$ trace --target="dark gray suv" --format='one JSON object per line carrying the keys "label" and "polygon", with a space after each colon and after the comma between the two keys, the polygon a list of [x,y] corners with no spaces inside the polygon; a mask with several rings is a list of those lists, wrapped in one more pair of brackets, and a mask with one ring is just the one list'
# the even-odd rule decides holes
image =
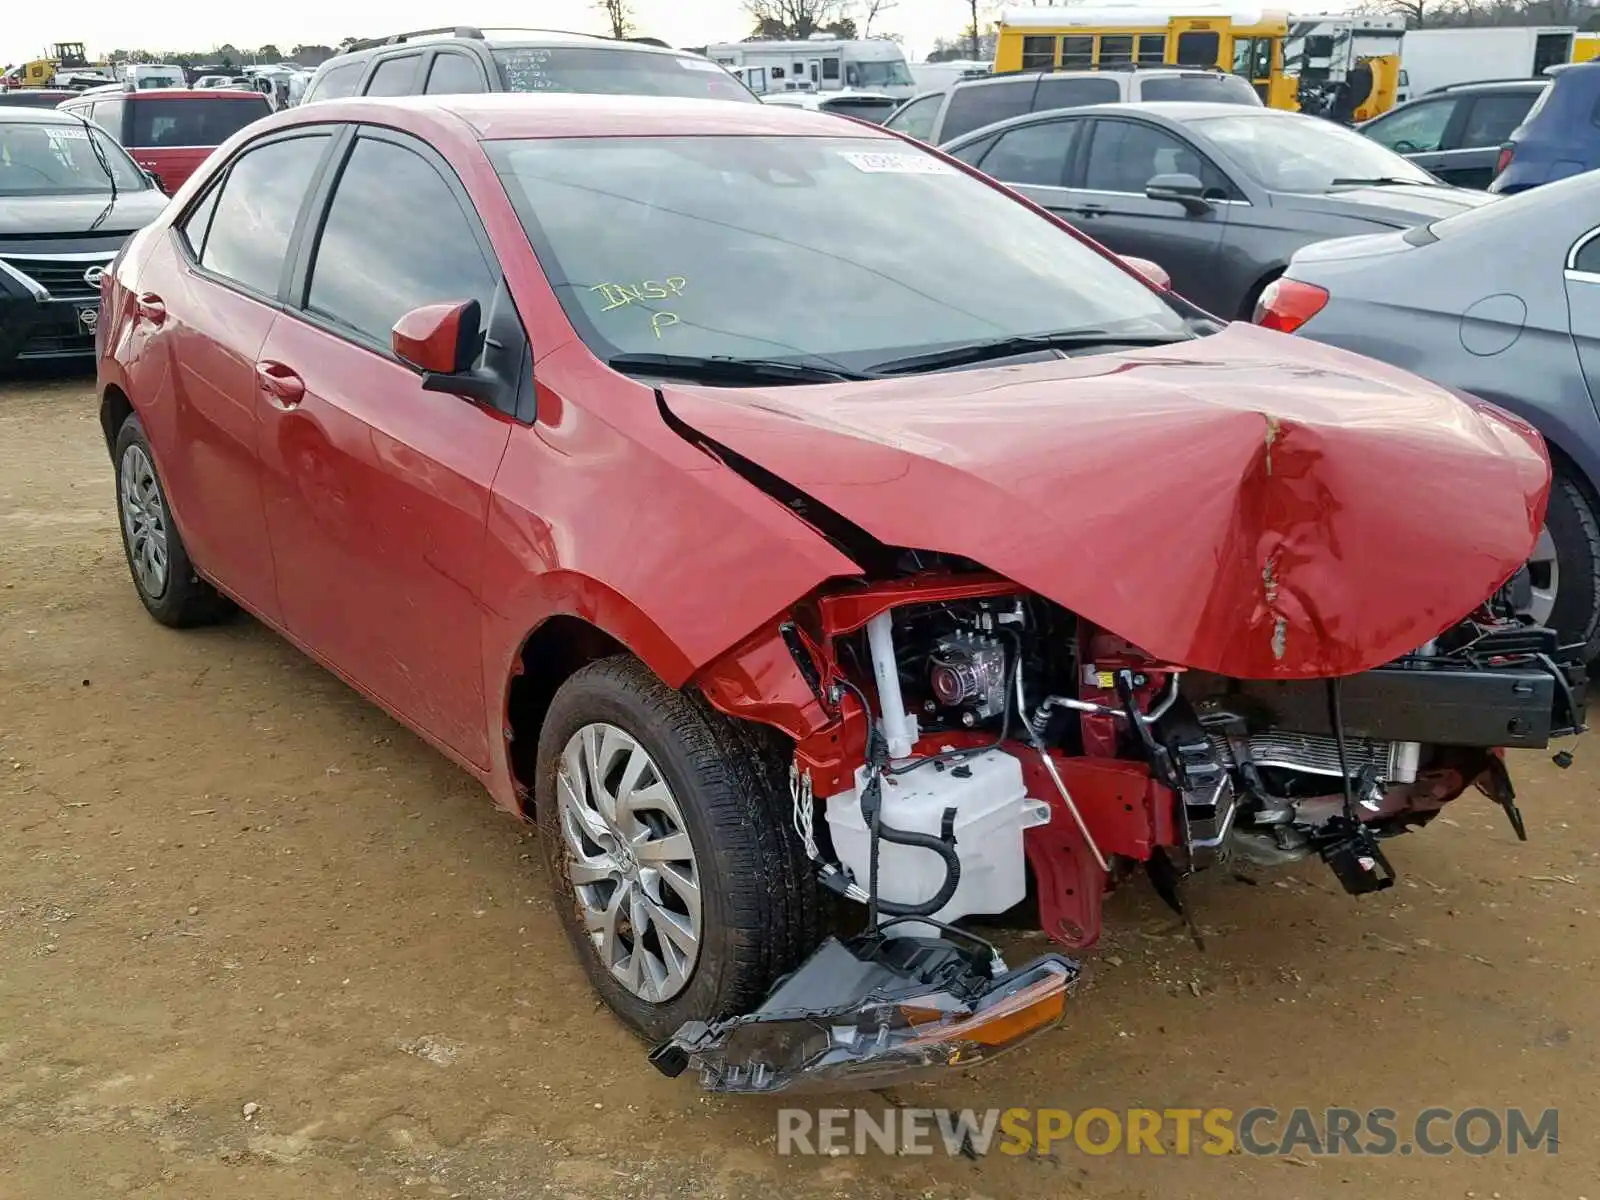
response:
{"label": "dark gray suv", "polygon": [[351,50],[323,62],[309,84],[302,103],[359,96],[392,96],[502,92],[565,92],[711,98],[759,103],[759,99],[729,72],[708,58],[655,44],[548,30],[485,30],[462,26],[415,31],[355,44]]}

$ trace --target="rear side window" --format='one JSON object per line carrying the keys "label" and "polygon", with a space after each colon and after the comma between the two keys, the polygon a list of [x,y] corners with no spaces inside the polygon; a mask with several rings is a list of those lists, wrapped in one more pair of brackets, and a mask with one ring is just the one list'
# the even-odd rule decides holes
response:
{"label": "rear side window", "polygon": [[478,299],[488,313],[499,278],[486,261],[468,219],[451,188],[430,163],[413,151],[384,140],[360,138],[339,178],[315,254],[306,307],[388,351],[393,324],[406,313],[422,305]]}
{"label": "rear side window", "polygon": [[925,142],[930,140],[941,103],[944,99],[943,92],[917,98],[902,107],[885,123],[885,127]]}
{"label": "rear side window", "polygon": [[126,102],[132,111],[127,145],[142,148],[189,147],[215,147],[252,122],[268,115],[270,110],[264,97],[257,95],[241,95],[239,99],[206,98],[202,97],[161,99],[134,98]]}
{"label": "rear side window", "polygon": [[1508,139],[1512,133],[1524,120],[1536,97],[1530,93],[1483,94],[1473,99],[1458,144],[1464,148],[1497,146]]}
{"label": "rear side window", "polygon": [[365,61],[358,60],[331,68],[318,81],[310,93],[305,97],[305,101],[338,99],[350,97],[355,94],[365,67]]}
{"label": "rear side window", "polygon": [[998,180],[1010,184],[1059,187],[1064,185],[1067,162],[1075,134],[1083,121],[1043,121],[1010,130],[1002,134],[978,165],[980,170]]}
{"label": "rear side window", "polygon": [[1158,77],[1140,80],[1140,97],[1146,101],[1179,101],[1213,103],[1232,103],[1260,107],[1262,100],[1246,79],[1231,75],[1195,75]]}
{"label": "rear side window", "polygon": [[1039,81],[1032,105],[1034,111],[1076,107],[1093,104],[1116,102],[1121,99],[1120,85],[1114,78],[1059,78],[1045,77]]}
{"label": "rear side window", "polygon": [[[710,98],[761,102],[720,65],[704,58],[631,49],[559,46],[553,47],[506,47],[492,51],[507,92],[552,92]],[[804,64],[795,64],[797,78],[805,73]]]}
{"label": "rear side window", "polygon": [[190,222],[198,222],[207,208],[215,203],[207,232],[197,224],[184,227],[193,249],[197,236],[201,244],[197,257],[204,268],[268,297],[276,296],[289,243],[300,208],[330,137],[324,133],[272,142],[248,151],[233,162],[216,201],[206,201],[190,216]]}
{"label": "rear side window", "polygon": [[947,141],[984,126],[1031,111],[1032,97],[1037,80],[1030,78],[1020,80],[981,84],[953,89],[940,135],[941,139]]}
{"label": "rear side window", "polygon": [[1583,244],[1574,258],[1573,263],[1573,270],[1593,275],[1600,275],[1600,237],[1590,236],[1589,240]]}
{"label": "rear side window", "polygon": [[449,52],[437,54],[430,68],[425,90],[427,94],[458,94],[481,93],[486,89],[481,69],[475,60],[463,54]]}
{"label": "rear side window", "polygon": [[420,53],[386,59],[380,62],[367,86],[365,94],[369,96],[403,96],[413,94],[416,71],[421,59]]}

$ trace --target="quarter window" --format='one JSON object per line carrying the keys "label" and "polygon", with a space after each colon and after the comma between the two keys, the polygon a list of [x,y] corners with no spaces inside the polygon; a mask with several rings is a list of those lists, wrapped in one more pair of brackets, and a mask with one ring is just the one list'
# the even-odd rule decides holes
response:
{"label": "quarter window", "polygon": [[440,53],[433,59],[426,85],[426,94],[471,94],[482,93],[485,89],[482,73],[475,61],[465,55],[457,53]]}
{"label": "quarter window", "polygon": [[[330,136],[325,133],[272,142],[247,151],[233,163],[223,184],[198,255],[202,267],[264,295],[276,296],[294,225]],[[204,204],[190,217],[191,222],[200,217],[205,208]]]}
{"label": "quarter window", "polygon": [[424,305],[478,299],[488,313],[499,278],[482,253],[473,228],[451,188],[435,168],[417,153],[388,141],[362,137],[341,172],[315,254],[306,308],[388,351],[394,323],[407,312]]}
{"label": "quarter window", "polygon": [[1590,236],[1589,240],[1580,249],[1573,262],[1573,269],[1592,275],[1600,276],[1600,236]]}

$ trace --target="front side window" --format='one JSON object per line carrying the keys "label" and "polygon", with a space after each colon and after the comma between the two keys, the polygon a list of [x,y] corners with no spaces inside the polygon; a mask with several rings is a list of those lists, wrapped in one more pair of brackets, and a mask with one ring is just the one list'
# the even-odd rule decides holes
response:
{"label": "front side window", "polygon": [[413,93],[415,76],[421,60],[421,54],[413,54],[386,59],[380,62],[366,88],[366,95],[376,97],[409,95]]}
{"label": "front side window", "polygon": [[1268,189],[1301,194],[1321,194],[1339,187],[1375,181],[1383,182],[1402,181],[1426,185],[1438,183],[1431,175],[1374,140],[1325,120],[1288,113],[1263,113],[1258,116],[1203,117],[1190,122],[1196,132],[1209,138],[1246,174]]}
{"label": "front side window", "polygon": [[887,138],[705,137],[502,140],[486,144],[546,276],[578,333],[602,360],[624,353],[781,359],[863,370],[894,358],[982,340],[1077,328],[1114,329],[1138,336],[1186,337],[1188,325],[1168,302],[1046,217],[919,148]]}
{"label": "front side window", "polygon": [[914,99],[902,107],[885,123],[886,127],[925,142],[930,140],[939,109],[944,97],[941,92]]}
{"label": "front side window", "polygon": [[452,52],[447,52],[436,55],[430,68],[425,90],[427,94],[472,94],[481,93],[486,89],[482,73],[476,61],[466,55]]}
{"label": "front side window", "polygon": [[1399,153],[1413,153],[1435,151],[1441,147],[1445,133],[1455,109],[1456,101],[1452,99],[1440,99],[1419,103],[1377,121],[1362,131],[1364,135],[1380,145]]}
{"label": "front side window", "polygon": [[[549,92],[709,98],[761,102],[754,94],[717,63],[702,57],[605,47],[554,46],[550,47],[503,47],[492,51],[507,92]],[[795,77],[805,76],[805,64],[794,64]]]}
{"label": "front side window", "polygon": [[499,276],[489,266],[456,195],[433,166],[417,153],[381,139],[360,138],[340,175],[314,256],[306,308],[388,351],[393,324],[404,314],[423,305],[478,299],[487,315]]}
{"label": "front side window", "polygon": [[1188,174],[1210,187],[1220,186],[1216,170],[1191,146],[1161,128],[1131,121],[1102,120],[1097,122],[1089,148],[1083,187],[1092,190],[1142,195],[1150,179],[1159,175]]}
{"label": "front side window", "polygon": [[113,179],[118,190],[144,190],[151,185],[121,147],[100,128],[77,124],[4,122],[0,124],[0,196],[91,195],[111,192]]}
{"label": "front side window", "polygon": [[271,142],[247,151],[233,162],[224,181],[198,257],[203,268],[271,298],[277,295],[287,250],[299,212],[329,139],[328,134],[315,134]]}

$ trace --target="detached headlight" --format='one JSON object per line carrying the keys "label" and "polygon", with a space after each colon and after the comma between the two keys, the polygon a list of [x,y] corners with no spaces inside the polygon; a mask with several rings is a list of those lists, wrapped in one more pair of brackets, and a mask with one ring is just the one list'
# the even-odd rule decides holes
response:
{"label": "detached headlight", "polygon": [[1046,955],[1019,969],[994,975],[992,956],[943,938],[891,937],[872,932],[845,942],[830,938],[751,1014],[711,1023],[690,1022],[652,1052],[651,1061],[669,1077],[693,1066],[708,1091],[751,1093],[868,1088],[985,1062],[1062,1022],[1067,995],[1080,974],[1076,962],[1059,955]]}

